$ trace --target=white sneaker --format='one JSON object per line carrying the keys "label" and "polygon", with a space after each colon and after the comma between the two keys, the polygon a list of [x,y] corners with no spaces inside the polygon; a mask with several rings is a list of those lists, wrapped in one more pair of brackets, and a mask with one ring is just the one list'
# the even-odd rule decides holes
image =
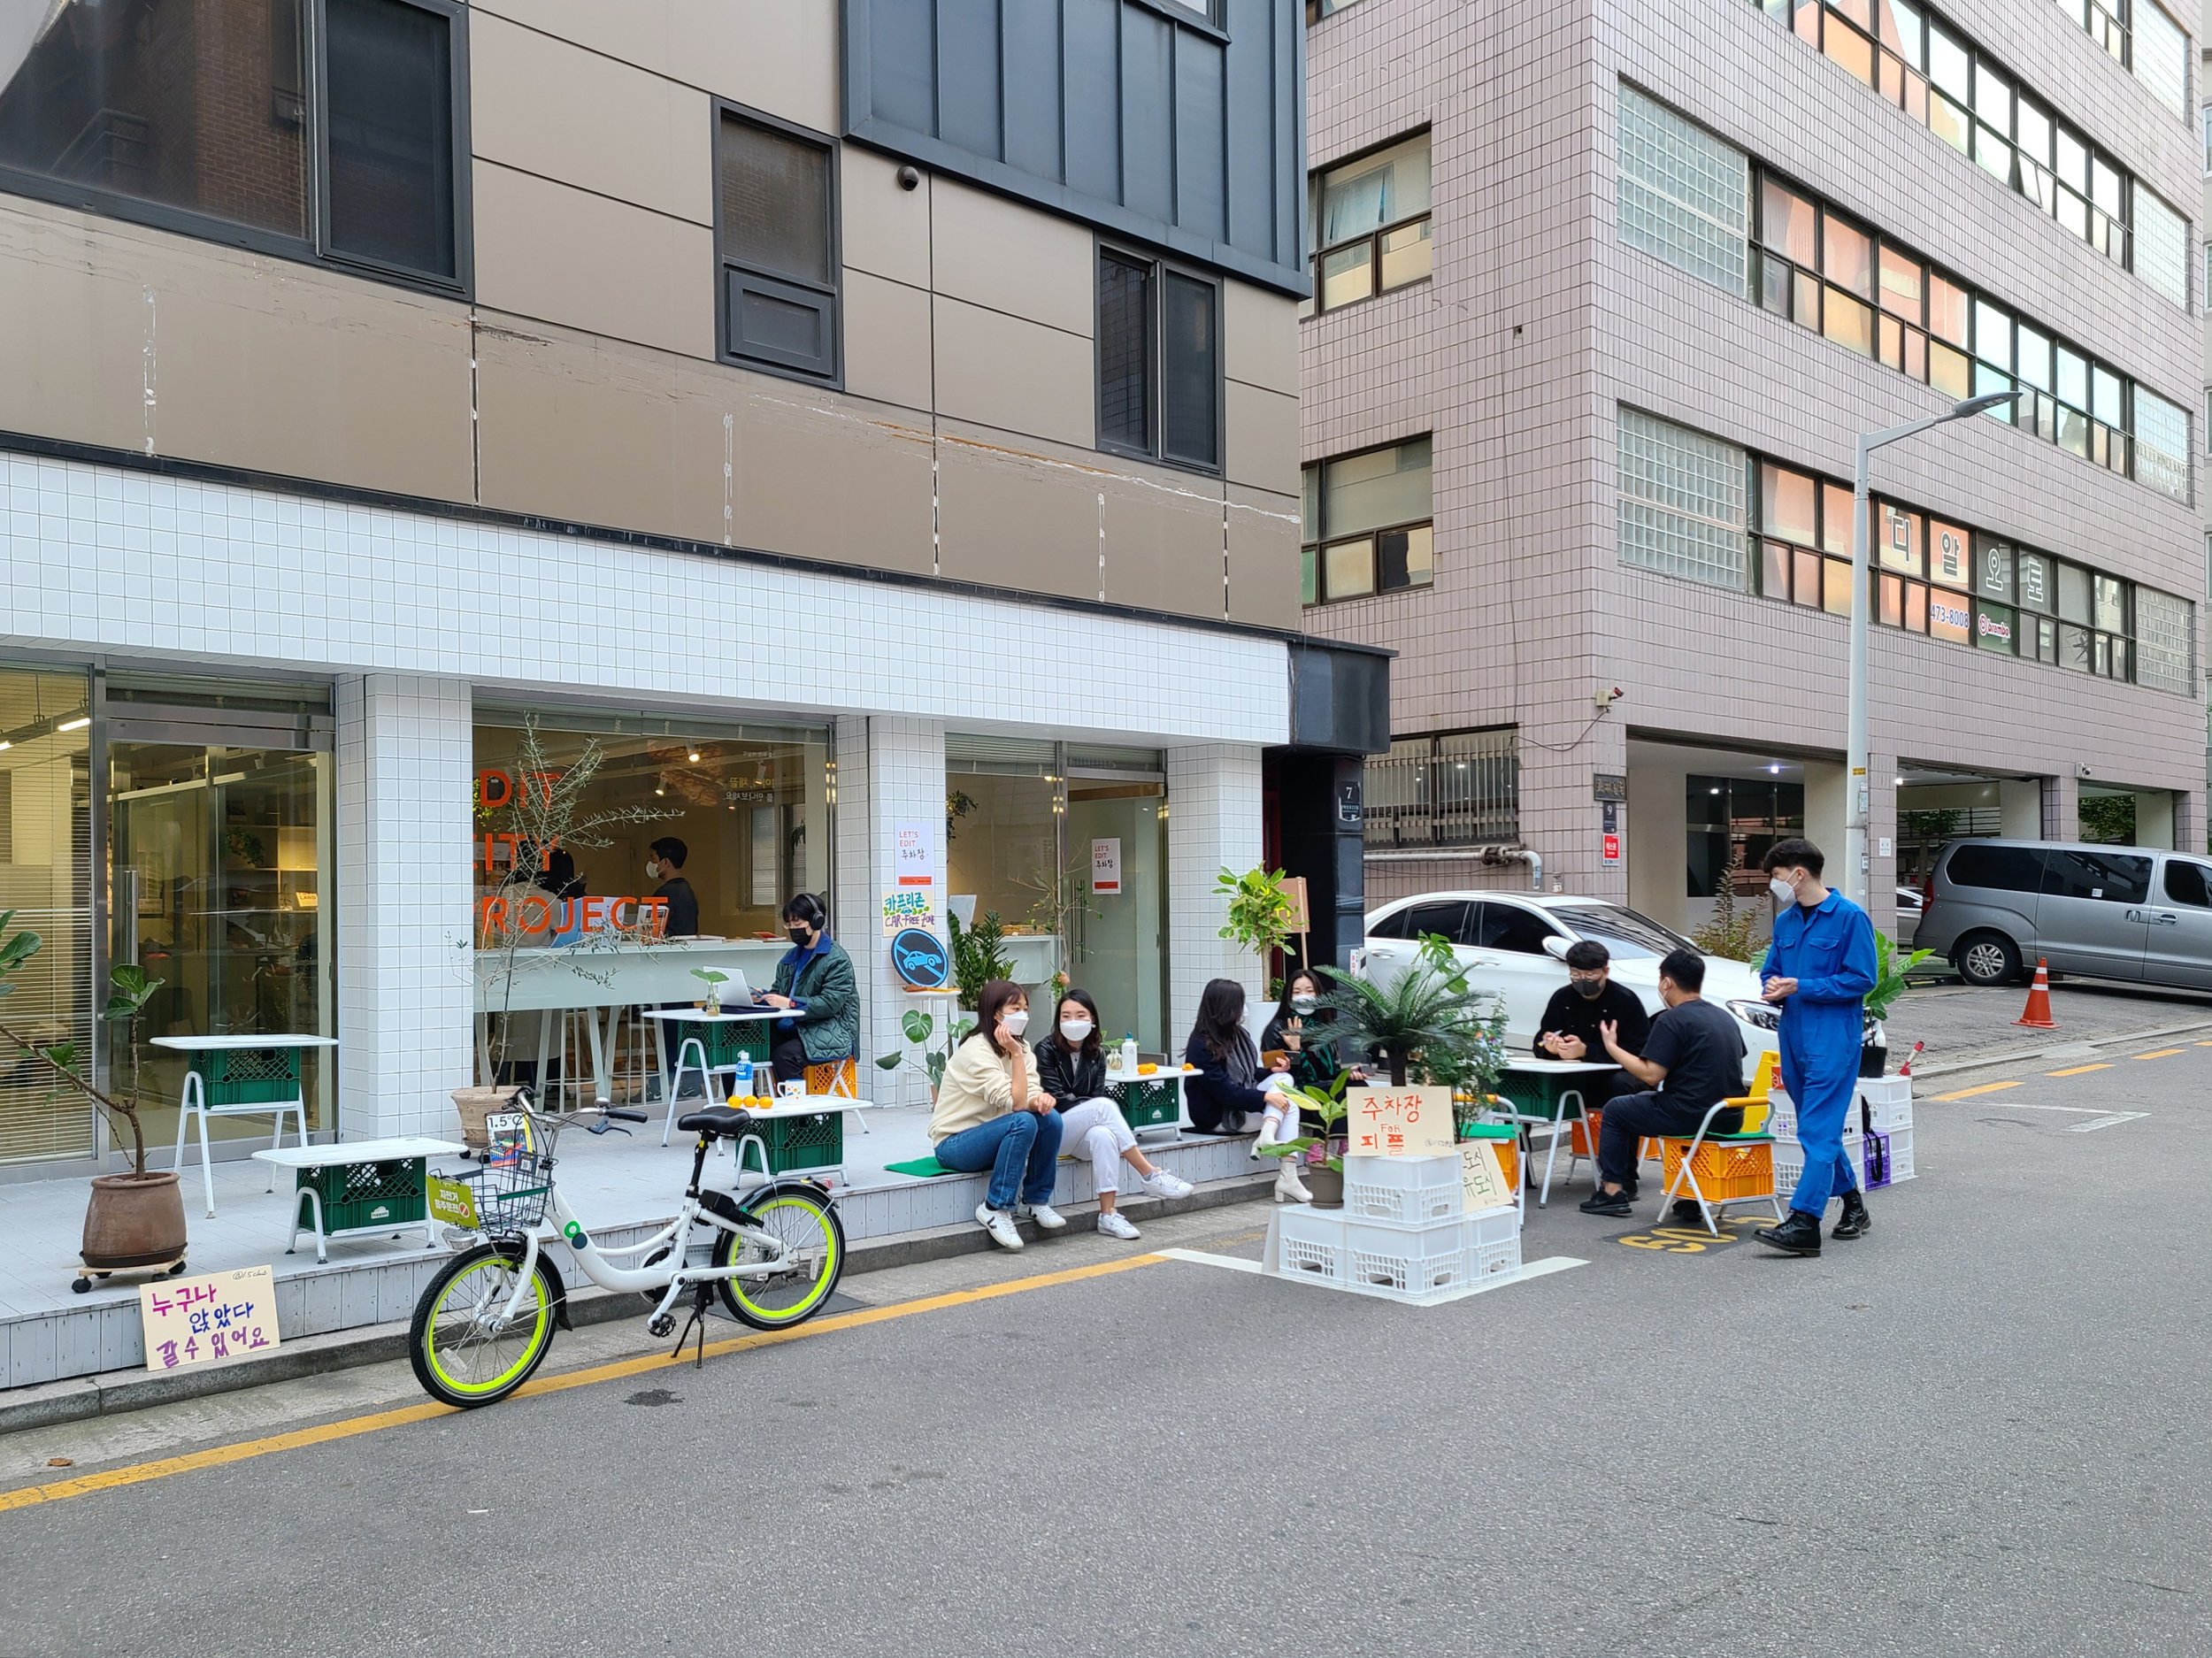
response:
{"label": "white sneaker", "polygon": [[1102,1211],[1097,1216],[1096,1231],[1102,1235],[1125,1240],[1137,1240],[1141,1235],[1138,1228],[1118,1211]]}
{"label": "white sneaker", "polygon": [[1142,1181],[1143,1189],[1152,1196],[1164,1199],[1179,1199],[1190,1195],[1194,1190],[1193,1184],[1164,1169],[1157,1169]]}
{"label": "white sneaker", "polygon": [[977,1221],[987,1232],[995,1244],[1004,1249],[1018,1253],[1024,1247],[1024,1241],[1016,1228],[1012,1217],[1005,1211],[992,1209],[987,1202],[979,1205],[975,1214]]}
{"label": "white sneaker", "polygon": [[1066,1230],[1068,1221],[1048,1204],[1021,1204],[1018,1205],[1015,1214],[1017,1218],[1031,1220],[1044,1232],[1056,1232]]}

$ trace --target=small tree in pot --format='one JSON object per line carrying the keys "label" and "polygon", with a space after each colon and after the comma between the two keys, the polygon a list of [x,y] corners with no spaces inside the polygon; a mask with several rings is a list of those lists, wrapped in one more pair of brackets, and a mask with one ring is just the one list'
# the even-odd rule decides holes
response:
{"label": "small tree in pot", "polygon": [[1344,1046],[1380,1056],[1394,1086],[1405,1086],[1418,1071],[1421,1081],[1464,1086],[1494,1084],[1502,1062],[1502,1010],[1494,996],[1471,987],[1448,940],[1430,934],[1422,940],[1420,956],[1405,971],[1384,985],[1325,966],[1317,970],[1332,986],[1321,1004],[1335,1013],[1334,1031]]}
{"label": "small tree in pot", "polygon": [[[118,965],[110,972],[112,993],[101,1017],[117,1027],[127,1061],[128,1086],[113,1093],[95,1086],[85,1073],[85,1057],[73,1042],[38,1041],[6,1023],[0,1023],[0,1042],[45,1068],[58,1086],[78,1094],[129,1132],[133,1148],[131,1172],[94,1177],[81,1252],[88,1268],[111,1271],[176,1261],[180,1267],[188,1237],[176,1171],[150,1171],[140,1108],[140,1073],[134,1021],[164,982],[134,965]],[[42,936],[27,930],[7,933],[15,911],[0,912],[0,997],[13,992],[12,978],[42,947]]]}

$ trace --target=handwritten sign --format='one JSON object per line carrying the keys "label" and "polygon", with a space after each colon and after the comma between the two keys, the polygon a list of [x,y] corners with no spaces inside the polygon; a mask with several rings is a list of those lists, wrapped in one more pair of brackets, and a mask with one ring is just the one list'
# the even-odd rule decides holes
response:
{"label": "handwritten sign", "polygon": [[882,935],[888,939],[905,928],[918,928],[933,933],[940,929],[932,889],[918,890],[910,888],[884,894],[881,908]]}
{"label": "handwritten sign", "polygon": [[271,1266],[263,1266],[142,1286],[139,1290],[147,1369],[163,1371],[275,1350],[280,1344]]}
{"label": "handwritten sign", "polygon": [[894,856],[895,885],[900,888],[933,887],[935,879],[936,858],[931,823],[919,820],[901,820],[894,825]]}
{"label": "handwritten sign", "polygon": [[1098,838],[1092,841],[1092,892],[1098,894],[1119,894],[1122,890],[1121,841],[1118,838]]}
{"label": "handwritten sign", "polygon": [[1403,1087],[1356,1086],[1346,1092],[1348,1155],[1414,1157],[1451,1154],[1455,1148],[1450,1089],[1436,1086],[1410,1086]]}
{"label": "handwritten sign", "polygon": [[1505,1176],[1494,1143],[1479,1140],[1460,1144],[1464,1210],[1471,1213],[1510,1205],[1516,1201],[1514,1194]]}

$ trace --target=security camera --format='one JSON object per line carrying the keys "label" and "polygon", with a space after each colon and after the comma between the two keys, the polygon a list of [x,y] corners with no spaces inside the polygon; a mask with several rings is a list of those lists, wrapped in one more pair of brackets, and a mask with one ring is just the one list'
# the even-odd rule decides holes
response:
{"label": "security camera", "polygon": [[921,180],[919,172],[910,165],[900,167],[895,176],[897,183],[902,190],[910,192],[918,188]]}
{"label": "security camera", "polygon": [[1608,687],[1601,687],[1594,693],[1593,700],[1595,707],[1601,711],[1609,710],[1614,702],[1626,696],[1624,689],[1617,686]]}
{"label": "security camera", "polygon": [[2078,779],[2088,779],[2093,776],[2092,768],[2085,763],[2078,763],[2076,769]]}

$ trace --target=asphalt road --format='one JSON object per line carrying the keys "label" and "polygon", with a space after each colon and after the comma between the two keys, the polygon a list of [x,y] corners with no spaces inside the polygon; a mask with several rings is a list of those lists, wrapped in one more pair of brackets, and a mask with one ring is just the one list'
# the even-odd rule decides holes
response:
{"label": "asphalt road", "polygon": [[[1919,1106],[1915,1182],[1874,1194],[1875,1234],[1799,1262],[1742,1240],[1705,1249],[1575,1213],[1584,1180],[1530,1221],[1526,1255],[1587,1263],[1436,1309],[1407,1309],[1178,1260],[942,1305],[943,1291],[1022,1280],[1171,1245],[1250,1255],[1263,1212],[1255,1205],[1152,1224],[1137,1247],[1075,1235],[1026,1251],[851,1279],[858,1301],[922,1309],[804,1339],[221,1463],[0,1513],[0,1653],[234,1658],[278,1654],[2091,1654],[2212,1652],[2212,1462],[2205,1425],[2204,1238],[2193,1204],[2212,1049],[2190,1044],[2152,1059],[2120,1048],[2037,1070],[1946,1078]],[[416,1400],[390,1370],[0,1440],[0,1486],[19,1486]],[[640,1325],[565,1336],[556,1367],[640,1348]],[[39,1465],[58,1448],[79,1463],[64,1476]]]}

